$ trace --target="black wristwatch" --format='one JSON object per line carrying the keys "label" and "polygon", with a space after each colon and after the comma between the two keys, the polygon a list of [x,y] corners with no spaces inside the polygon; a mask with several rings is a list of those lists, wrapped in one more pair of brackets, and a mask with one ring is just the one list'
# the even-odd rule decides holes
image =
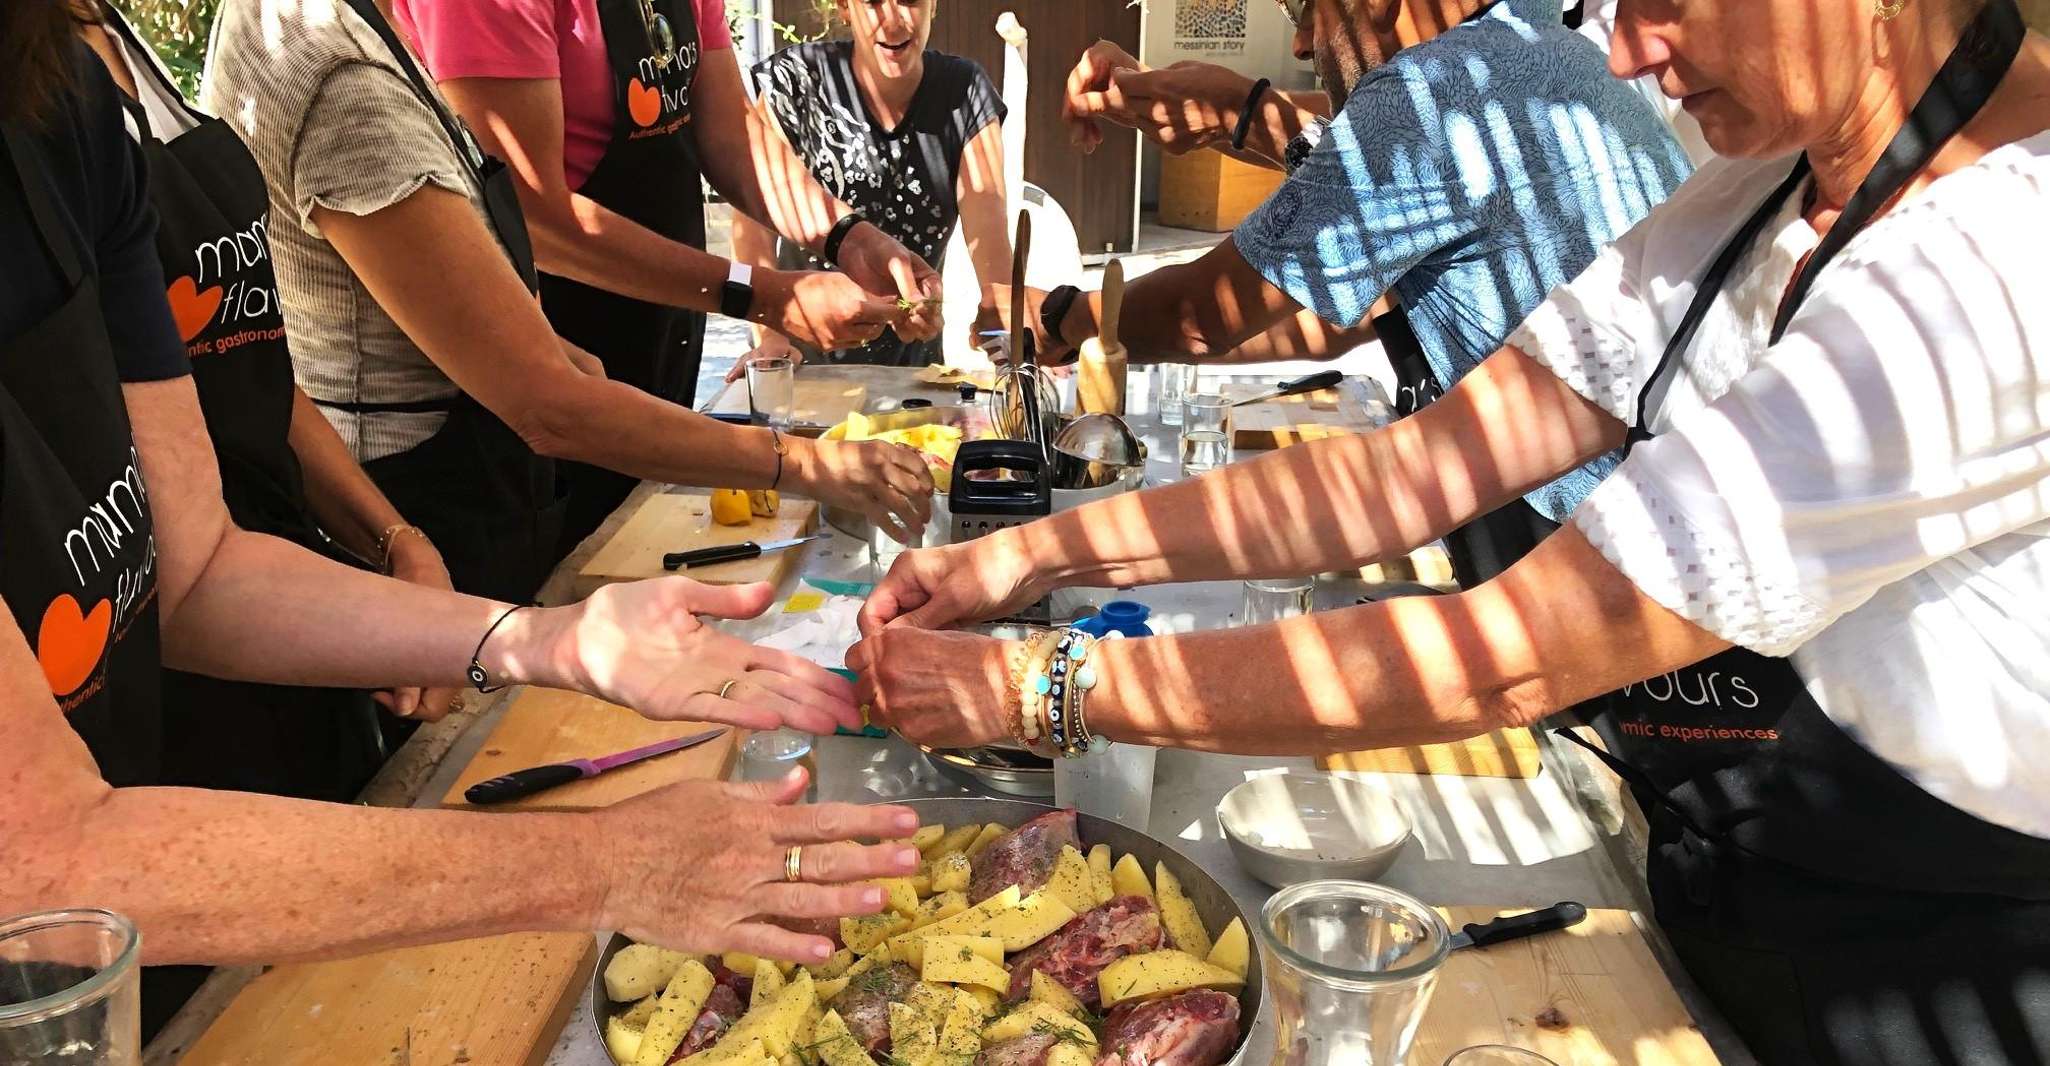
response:
{"label": "black wristwatch", "polygon": [[1328,127],[1319,122],[1304,127],[1286,146],[1284,152],[1284,164],[1287,171],[1292,173],[1301,167],[1321,141]]}
{"label": "black wristwatch", "polygon": [[1060,286],[1050,292],[1040,304],[1040,326],[1050,345],[1065,347],[1066,343],[1062,329],[1063,322],[1080,294],[1078,287],[1070,284]]}
{"label": "black wristwatch", "polygon": [[753,267],[749,264],[736,261],[730,263],[728,276],[721,289],[720,313],[734,319],[746,320],[754,302],[754,290],[752,284]]}

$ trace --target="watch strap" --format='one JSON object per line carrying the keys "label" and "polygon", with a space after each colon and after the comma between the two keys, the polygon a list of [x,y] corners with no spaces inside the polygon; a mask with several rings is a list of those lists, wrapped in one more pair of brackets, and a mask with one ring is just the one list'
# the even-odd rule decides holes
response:
{"label": "watch strap", "polygon": [[746,320],[754,302],[754,290],[752,285],[753,265],[733,260],[729,266],[728,276],[721,289],[720,312],[727,317]]}
{"label": "watch strap", "polygon": [[1052,347],[1064,347],[1065,341],[1062,326],[1080,292],[1077,286],[1070,284],[1057,287],[1040,304],[1040,327]]}

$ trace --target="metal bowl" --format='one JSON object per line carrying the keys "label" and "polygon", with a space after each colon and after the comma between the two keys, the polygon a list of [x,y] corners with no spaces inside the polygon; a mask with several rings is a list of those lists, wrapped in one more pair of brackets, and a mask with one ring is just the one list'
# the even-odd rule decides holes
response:
{"label": "metal bowl", "polygon": [[1050,799],[1054,794],[1054,768],[1050,760],[1011,746],[993,746],[965,749],[934,749],[920,745],[920,750],[935,769],[950,780],[974,791],[991,792],[1028,799]]}
{"label": "metal bowl", "polygon": [[[1174,872],[1207,928],[1217,933],[1235,919],[1242,922],[1256,948],[1249,953],[1246,982],[1239,995],[1241,1036],[1236,1048],[1221,1066],[1245,1066],[1254,1059],[1247,1042],[1263,1003],[1264,982],[1261,953],[1257,948],[1257,910],[1245,910],[1202,867],[1160,840],[1121,824],[1084,813],[1078,815],[1078,835],[1084,848],[1106,843],[1116,854],[1132,854],[1148,871],[1161,862]],[[1044,805],[1008,799],[962,797],[913,799],[896,802],[916,810],[925,824],[961,825],[994,823],[1014,827],[1054,809]],[[632,941],[616,933],[602,952],[590,985],[592,1011],[601,1048],[606,1021],[627,1005],[612,1003],[605,993],[603,975],[613,956]]]}
{"label": "metal bowl", "polygon": [[1217,821],[1238,862],[1250,875],[1277,889],[1313,880],[1333,879],[1371,881],[1388,872],[1412,837],[1412,822],[1390,793],[1355,779],[1319,773],[1291,772],[1254,778],[1232,789],[1217,806]]}

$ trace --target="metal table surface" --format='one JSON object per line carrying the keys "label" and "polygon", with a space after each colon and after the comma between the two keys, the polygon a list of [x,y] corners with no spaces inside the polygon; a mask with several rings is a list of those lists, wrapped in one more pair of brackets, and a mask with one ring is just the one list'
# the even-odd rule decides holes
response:
{"label": "metal table surface", "polygon": [[[1550,769],[1534,779],[1395,774],[1358,775],[1383,782],[1410,810],[1416,837],[1383,881],[1437,905],[1539,907],[1570,898],[1592,907],[1635,909],[1637,902],[1579,803]],[[1149,831],[1201,865],[1255,917],[1271,890],[1242,872],[1218,830],[1213,811],[1226,791],[1249,777],[1312,765],[1308,759],[1243,757],[1164,749],[1159,755]],[[816,744],[820,801],[879,802],[905,798],[970,794],[935,771],[916,749],[900,739],[825,737]],[[1181,632],[1232,625],[1243,593],[1238,581],[1153,586],[1118,594],[1150,605],[1157,632]],[[812,546],[798,576],[863,581],[875,576],[865,543],[836,530],[831,539]],[[549,1066],[606,1066],[608,1060],[585,997],[547,1060]],[[1171,480],[1176,474],[1176,430],[1160,427],[1143,407],[1130,419],[1150,443],[1149,481]],[[422,797],[439,797],[491,729],[487,719],[457,745]],[[1352,604],[1361,590],[1328,579],[1318,587],[1319,609]],[[1273,1046],[1271,1006],[1254,1019],[1252,1048]],[[871,382],[874,397],[894,381],[877,368],[832,368]],[[771,623],[760,620],[729,625],[738,636],[758,636]],[[1265,1064],[1272,1053],[1249,1060]]]}

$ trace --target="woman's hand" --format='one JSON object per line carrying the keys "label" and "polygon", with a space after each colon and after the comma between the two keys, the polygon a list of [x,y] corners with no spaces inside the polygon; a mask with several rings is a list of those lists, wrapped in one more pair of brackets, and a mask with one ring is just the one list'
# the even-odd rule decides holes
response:
{"label": "woman's hand", "polygon": [[878,338],[886,326],[904,327],[905,316],[895,298],[873,294],[848,275],[832,271],[792,272],[761,270],[755,273],[756,302],[749,315],[750,321],[824,351],[860,347]]}
{"label": "woman's hand", "polygon": [[766,610],[776,591],[767,583],[725,587],[703,585],[682,576],[608,585],[576,605],[549,612],[543,653],[558,665],[554,674],[571,678],[577,689],[632,708],[651,719],[718,722],[751,729],[790,728],[829,735],[838,726],[858,727],[860,720],[848,681],[790,653],[754,646],[710,627],[697,617],[752,618]]}
{"label": "woman's hand", "polygon": [[[805,790],[807,778],[801,770],[778,782],[735,784],[699,781],[680,783],[597,812],[609,890],[599,909],[599,928],[616,929],[635,940],[693,953],[740,951],[775,959],[816,963],[834,950],[828,938],[789,931],[771,921],[873,914],[882,909],[881,889],[862,880],[915,873],[920,855],[906,840],[919,823],[915,812],[900,806],[832,804],[790,807]],[[784,880],[786,851],[801,845],[799,883]],[[844,842],[855,839],[884,839],[892,842],[868,847]]]}
{"label": "woman's hand", "polygon": [[1007,616],[1042,598],[1048,584],[1035,572],[1033,561],[1003,532],[965,543],[907,552],[899,556],[889,572],[868,597],[858,617],[862,633],[872,637],[888,628],[936,629]]}
{"label": "woman's hand", "polygon": [[751,364],[779,358],[791,359],[793,367],[802,365],[806,356],[803,349],[794,344],[785,336],[772,330],[757,328],[760,334],[756,346],[736,361],[726,374],[725,381],[731,383],[742,378]]}
{"label": "woman's hand", "polygon": [[870,293],[894,297],[905,318],[894,326],[899,337],[906,341],[925,341],[938,336],[942,328],[941,302],[944,290],[940,276],[932,267],[874,224],[857,225],[840,244],[838,267]]}
{"label": "woman's hand", "polygon": [[[390,551],[390,576],[409,583],[439,590],[451,590],[451,580],[439,552],[424,534],[404,532],[392,539]],[[438,721],[461,707],[460,690],[455,688],[434,688],[400,687],[387,692],[372,692],[372,698],[396,716],[427,722]]]}
{"label": "woman's hand", "polygon": [[900,543],[908,543],[912,535],[924,529],[931,517],[934,484],[929,467],[920,452],[904,445],[882,441],[850,442],[785,438],[789,449],[786,481],[805,494],[829,505],[856,510]]}
{"label": "woman's hand", "polygon": [[957,748],[985,745],[1012,735],[1011,720],[1019,711],[1009,672],[1022,651],[1015,643],[957,631],[936,631],[894,626],[867,638],[850,649],[845,663],[858,674],[857,696],[870,710],[871,721],[896,731],[912,741],[934,747]]}

